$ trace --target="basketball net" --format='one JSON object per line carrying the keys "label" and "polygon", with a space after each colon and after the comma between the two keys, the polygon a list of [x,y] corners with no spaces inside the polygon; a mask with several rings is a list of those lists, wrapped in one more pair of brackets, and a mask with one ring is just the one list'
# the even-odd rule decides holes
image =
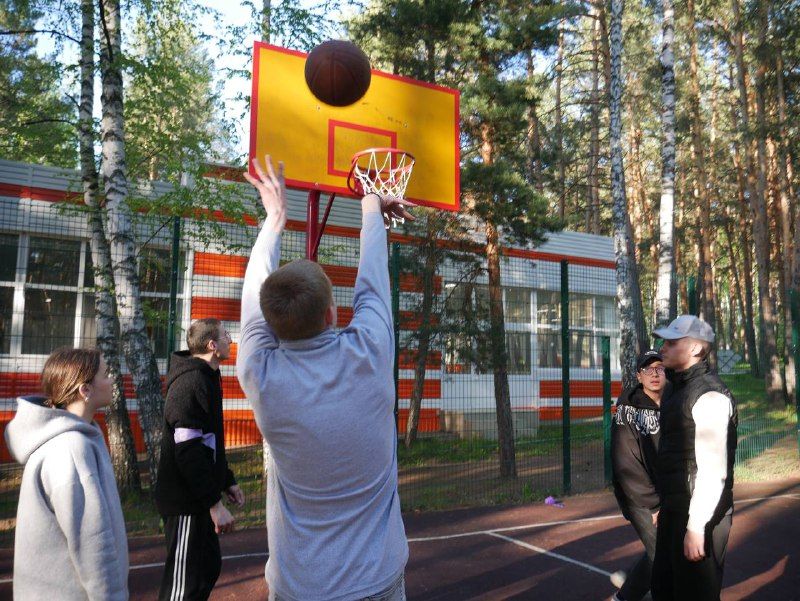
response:
{"label": "basketball net", "polygon": [[[415,162],[414,156],[405,151],[392,148],[372,148],[354,154],[348,179],[348,187],[357,195],[362,196],[373,193],[383,197],[391,197],[403,199]],[[392,227],[404,223],[404,219],[392,217]]]}

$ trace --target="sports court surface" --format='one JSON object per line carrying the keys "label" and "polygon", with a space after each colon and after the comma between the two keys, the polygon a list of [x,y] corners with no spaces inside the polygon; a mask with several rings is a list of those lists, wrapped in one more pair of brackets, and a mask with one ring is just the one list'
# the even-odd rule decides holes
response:
{"label": "sports court surface", "polygon": [[[615,591],[608,578],[612,571],[627,568],[642,548],[633,531],[618,512],[613,495],[606,492],[567,498],[563,509],[540,503],[514,507],[499,507],[405,514],[405,521],[410,544],[410,558],[406,573],[408,598],[415,601],[451,600],[606,599]],[[736,510],[726,566],[723,599],[800,600],[800,478],[759,484],[736,485]],[[211,600],[266,600],[262,571],[266,557],[266,533],[261,528],[222,536],[223,569]],[[131,539],[131,600],[156,599],[164,554],[161,537]],[[0,555],[0,599],[11,599],[12,550],[1,550]]]}

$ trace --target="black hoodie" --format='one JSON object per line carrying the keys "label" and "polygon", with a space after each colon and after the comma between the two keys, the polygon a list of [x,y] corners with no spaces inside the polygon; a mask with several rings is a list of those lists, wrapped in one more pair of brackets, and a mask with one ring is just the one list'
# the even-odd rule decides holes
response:
{"label": "black hoodie", "polygon": [[634,506],[654,511],[659,507],[659,497],[656,486],[656,471],[657,457],[660,434],[660,407],[644,392],[642,384],[625,390],[617,401],[616,414],[612,422],[612,459],[614,492],[623,515],[628,518],[628,508]]}
{"label": "black hoodie", "polygon": [[[190,355],[188,351],[173,353],[167,384],[161,452],[155,495],[156,504],[161,515],[188,515],[206,512],[220,500],[222,491],[237,483],[226,461],[223,427],[222,389],[220,372],[211,368],[207,361]],[[179,434],[180,442],[175,442],[175,429],[183,429]]]}

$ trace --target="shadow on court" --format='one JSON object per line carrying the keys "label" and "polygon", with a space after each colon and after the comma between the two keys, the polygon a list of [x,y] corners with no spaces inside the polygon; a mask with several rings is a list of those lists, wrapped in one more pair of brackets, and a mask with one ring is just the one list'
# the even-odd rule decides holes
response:
{"label": "shadow on court", "polygon": [[[631,527],[619,515],[613,496],[609,492],[567,498],[563,509],[542,504],[405,514],[405,520],[411,556],[406,571],[408,598],[413,601],[516,600],[534,599],[597,600],[608,598],[615,590],[609,580],[609,573],[629,567],[643,550]],[[759,484],[745,484],[736,486],[737,501],[725,572],[723,599],[800,600],[800,478]],[[212,599],[266,600],[263,572],[266,559],[266,531],[259,528],[222,536],[223,570]],[[161,537],[131,539],[131,600],[148,600],[156,598],[164,557]],[[0,551],[0,599],[11,599],[11,551]]]}

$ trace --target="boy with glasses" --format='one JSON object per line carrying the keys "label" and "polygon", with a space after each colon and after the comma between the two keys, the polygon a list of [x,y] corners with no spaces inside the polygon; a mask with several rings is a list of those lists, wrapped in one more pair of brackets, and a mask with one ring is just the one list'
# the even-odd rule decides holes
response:
{"label": "boy with glasses", "polygon": [[656,486],[656,463],[660,432],[659,418],[661,399],[665,389],[666,379],[661,355],[656,350],[647,350],[637,360],[637,385],[624,390],[617,402],[616,412],[612,425],[612,460],[614,492],[624,517],[631,522],[645,548],[645,552],[630,569],[626,577],[624,572],[618,571],[611,575],[612,583],[622,588],[611,598],[616,601],[640,601],[649,590],[656,543],[656,519],[659,507],[659,498]]}

